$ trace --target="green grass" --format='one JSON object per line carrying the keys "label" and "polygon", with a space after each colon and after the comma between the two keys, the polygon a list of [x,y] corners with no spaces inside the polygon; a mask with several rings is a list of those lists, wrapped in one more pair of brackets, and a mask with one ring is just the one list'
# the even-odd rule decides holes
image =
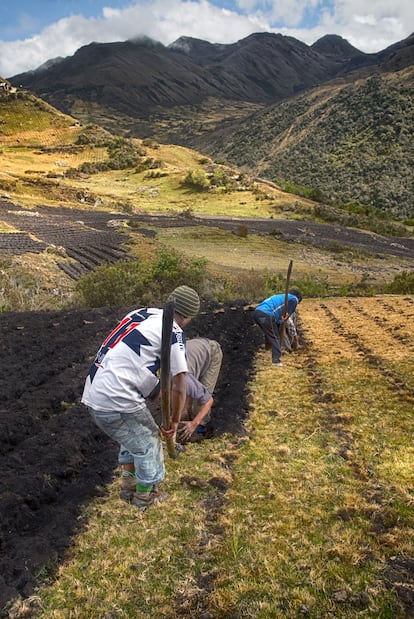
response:
{"label": "green grass", "polygon": [[71,125],[75,120],[70,117],[58,112],[52,107],[33,96],[29,96],[25,98],[13,99],[11,96],[9,100],[0,99],[0,117],[2,121],[1,126],[2,134],[6,136],[13,136],[15,139],[20,134],[32,131],[41,132],[52,128],[56,130],[65,129]]}
{"label": "green grass", "polygon": [[[409,571],[393,572],[394,561],[409,561],[414,543],[412,413],[412,403],[395,391],[378,368],[370,365],[324,316],[320,301],[304,300],[300,308],[301,326],[311,343],[303,351],[284,357],[284,368],[272,368],[268,352],[258,352],[255,379],[250,385],[252,402],[246,437],[225,436],[189,446],[177,460],[166,459],[167,473],[165,488],[170,494],[169,500],[142,513],[118,499],[119,482],[116,476],[105,494],[85,508],[87,527],[77,535],[69,554],[54,577],[50,576],[32,599],[16,605],[16,609],[30,608],[34,617],[51,618],[129,617],[177,619],[181,617],[243,617],[267,619],[326,618],[405,619],[404,586],[410,591]],[[357,328],[361,342],[375,340],[374,354],[383,357],[388,343],[379,337],[383,330],[366,319]],[[345,331],[352,325],[342,312],[346,299],[323,301],[335,314],[339,311]],[[398,372],[401,364],[414,363],[407,349],[393,369]],[[393,298],[394,310],[407,314],[402,296]],[[375,308],[375,299],[359,299],[366,308]],[[406,337],[414,337],[412,326],[406,323]]]}

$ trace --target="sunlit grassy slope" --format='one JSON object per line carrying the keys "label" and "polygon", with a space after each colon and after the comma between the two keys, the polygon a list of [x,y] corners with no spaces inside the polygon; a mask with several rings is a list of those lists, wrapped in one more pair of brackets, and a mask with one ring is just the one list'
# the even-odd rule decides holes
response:
{"label": "sunlit grassy slope", "polygon": [[182,252],[192,257],[203,255],[216,270],[237,273],[247,282],[250,276],[254,288],[254,272],[265,270],[271,274],[285,273],[290,259],[295,262],[295,279],[302,280],[308,276],[316,280],[327,281],[335,287],[357,281],[369,274],[373,281],[381,282],[388,277],[390,272],[395,266],[395,259],[389,258],[368,256],[364,253],[350,252],[345,247],[335,253],[326,250],[300,244],[293,244],[278,239],[277,235],[263,236],[249,234],[245,237],[224,230],[199,226],[184,228],[169,228],[159,231],[158,239],[168,246],[180,248]]}
{"label": "sunlit grassy slope", "polygon": [[255,381],[251,384],[252,404],[245,438],[227,436],[191,446],[176,460],[167,460],[166,489],[171,493],[170,500],[141,514],[118,498],[119,482],[116,476],[105,495],[86,508],[87,529],[75,540],[71,552],[50,583],[24,604],[38,608],[41,618],[132,617],[136,618],[237,617],[292,619],[304,616],[314,619],[406,618],[408,600],[412,597],[410,563],[414,546],[413,443],[414,297],[303,300],[299,314],[303,350],[283,357],[284,368],[271,367],[269,352],[257,353]]}
{"label": "sunlit grassy slope", "polygon": [[[84,163],[101,163],[108,160],[108,148],[99,140],[81,140],[87,130],[90,135],[112,137],[101,129],[81,126],[76,120],[58,112],[32,95],[20,93],[20,98],[0,98],[0,194],[27,209],[35,209],[38,204],[120,212],[127,214],[154,213],[175,213],[189,217],[215,215],[233,217],[302,218],[312,209],[312,202],[251,178],[246,182],[237,181],[228,191],[222,188],[206,191],[198,191],[182,184],[186,176],[192,170],[206,175],[214,171],[224,172],[230,178],[239,178],[238,170],[219,165],[203,154],[178,146],[137,140],[133,142],[142,153],[141,160],[152,162],[150,167],[133,167],[102,172],[70,174],[69,170],[78,169]],[[257,272],[285,273],[289,260],[294,259],[296,277],[310,276],[338,287],[366,278],[379,283],[392,278],[396,272],[410,268],[403,260],[376,258],[336,247],[334,252],[284,242],[278,238],[277,231],[271,238],[249,234],[248,225],[243,236],[203,227],[157,230],[157,241],[193,257],[205,257],[214,272],[235,275],[246,281],[246,293],[250,294]],[[38,273],[40,283],[37,287],[40,291],[34,300],[44,308],[48,297],[54,306],[72,297],[73,281],[68,280],[63,287],[66,291],[62,299],[50,295],[48,281],[60,280],[61,276],[49,255],[43,262],[51,265],[51,278],[46,272]],[[125,230],[131,236],[127,247],[132,255],[140,256],[146,241],[131,230]],[[24,268],[30,270],[30,254],[24,258],[13,258],[17,266],[24,262]],[[6,223],[0,222],[1,232],[13,231]],[[37,270],[38,258],[33,257],[33,271]]]}
{"label": "sunlit grassy slope", "polygon": [[[122,201],[127,201],[129,209],[163,212],[168,210],[177,211],[192,209],[195,213],[225,214],[243,216],[270,216],[278,206],[293,209],[298,200],[305,208],[310,202],[276,189],[261,189],[257,184],[245,192],[218,192],[214,195],[191,191],[182,187],[182,181],[188,171],[196,169],[203,170],[214,162],[195,151],[172,145],[158,145],[146,147],[146,155],[159,163],[158,175],[155,169],[138,172],[132,168],[89,175],[84,174],[78,179],[69,178],[66,173],[69,168],[76,168],[85,162],[98,162],[107,159],[107,149],[93,144],[79,144],[79,135],[85,130],[76,120],[60,113],[32,95],[26,94],[17,99],[0,98],[1,131],[0,136],[0,188],[8,192],[12,198],[32,207],[40,200],[47,204],[64,203],[73,206],[83,206],[73,189],[80,189],[96,194],[100,199],[100,208],[122,209]],[[136,146],[142,148],[142,141],[135,140]]]}

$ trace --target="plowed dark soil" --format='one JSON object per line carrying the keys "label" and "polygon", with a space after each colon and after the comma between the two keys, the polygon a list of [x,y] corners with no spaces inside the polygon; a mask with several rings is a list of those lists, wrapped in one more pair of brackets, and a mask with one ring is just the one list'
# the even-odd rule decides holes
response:
{"label": "plowed dark soil", "polygon": [[[71,542],[71,538],[81,527],[80,508],[98,493],[105,492],[105,485],[112,477],[117,464],[117,447],[90,420],[87,412],[79,402],[85,377],[93,355],[106,335],[130,308],[103,308],[87,310],[15,313],[0,313],[1,372],[0,377],[0,428],[2,440],[0,446],[0,609],[17,596],[27,597],[33,592],[39,574],[56,566]],[[248,393],[246,385],[252,372],[252,358],[262,339],[252,322],[251,312],[240,303],[205,307],[186,329],[187,336],[203,335],[219,341],[223,349],[223,365],[216,389],[211,431],[215,435],[225,432],[243,434],[243,422],[248,412]]]}
{"label": "plowed dark soil", "polygon": [[240,219],[224,217],[192,217],[178,216],[110,213],[92,209],[86,210],[63,207],[38,206],[34,211],[27,211],[10,202],[0,200],[0,220],[20,231],[16,233],[0,233],[0,253],[20,254],[27,252],[42,252],[49,244],[63,248],[75,262],[69,264],[62,261],[59,265],[71,278],[78,279],[81,275],[90,271],[103,262],[111,263],[126,255],[124,245],[128,240],[128,233],[118,231],[111,226],[126,220],[133,224],[134,229],[151,236],[155,233],[147,227],[156,228],[195,226],[199,225],[210,226],[235,232],[242,221],[250,234],[268,234],[290,243],[298,243],[326,249],[345,248],[354,251],[362,251],[377,257],[393,256],[414,261],[414,238],[387,237],[337,225],[320,224],[312,221],[306,221],[275,219]]}

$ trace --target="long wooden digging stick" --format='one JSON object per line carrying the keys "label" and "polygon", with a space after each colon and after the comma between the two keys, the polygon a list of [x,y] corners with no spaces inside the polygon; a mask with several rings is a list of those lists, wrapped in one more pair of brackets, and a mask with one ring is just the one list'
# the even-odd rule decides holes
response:
{"label": "long wooden digging stick", "polygon": [[[161,402],[163,418],[163,424],[166,429],[170,429],[171,421],[171,364],[170,360],[171,348],[172,331],[175,303],[174,301],[168,301],[164,306],[163,312],[162,325],[161,355],[160,360],[160,375],[161,397]],[[167,437],[166,440],[168,455],[172,458],[176,458],[176,451],[174,441],[174,437]]]}
{"label": "long wooden digging stick", "polygon": [[[283,316],[286,316],[288,312],[288,298],[290,283],[291,274],[293,265],[293,260],[290,260],[287,272],[286,281],[285,292],[284,305],[284,309]],[[280,342],[282,347],[285,330],[285,322],[282,322],[280,330]]]}

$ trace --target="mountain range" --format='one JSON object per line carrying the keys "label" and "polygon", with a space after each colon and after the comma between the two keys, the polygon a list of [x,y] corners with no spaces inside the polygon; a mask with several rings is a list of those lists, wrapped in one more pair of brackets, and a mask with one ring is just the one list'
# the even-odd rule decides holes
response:
{"label": "mountain range", "polygon": [[377,54],[366,54],[356,49],[338,35],[328,35],[309,46],[293,38],[277,34],[257,33],[233,44],[219,45],[183,36],[168,47],[150,39],[111,43],[92,43],[81,48],[71,57],[50,60],[39,68],[10,78],[11,83],[25,87],[67,113],[72,114],[79,101],[138,119],[147,119],[161,109],[179,106],[196,106],[213,97],[224,101],[263,104],[272,104],[314,87],[335,77],[345,77],[356,71],[371,70],[399,70],[413,63],[414,53],[414,36]]}
{"label": "mountain range", "polygon": [[413,145],[414,109],[413,97],[414,71],[414,35],[375,54],[365,54],[337,35],[328,35],[309,46],[291,37],[267,33],[256,33],[233,44],[214,44],[183,36],[169,46],[147,39],[113,43],[92,43],[81,48],[72,57],[52,59],[36,70],[11,77],[10,83],[30,90],[57,108],[85,123],[96,123],[113,132],[133,137],[153,137],[161,141],[189,146],[242,167],[251,173],[265,176],[276,182],[300,186],[321,192],[324,199],[335,202],[358,202],[394,212],[405,217],[414,215]]}

